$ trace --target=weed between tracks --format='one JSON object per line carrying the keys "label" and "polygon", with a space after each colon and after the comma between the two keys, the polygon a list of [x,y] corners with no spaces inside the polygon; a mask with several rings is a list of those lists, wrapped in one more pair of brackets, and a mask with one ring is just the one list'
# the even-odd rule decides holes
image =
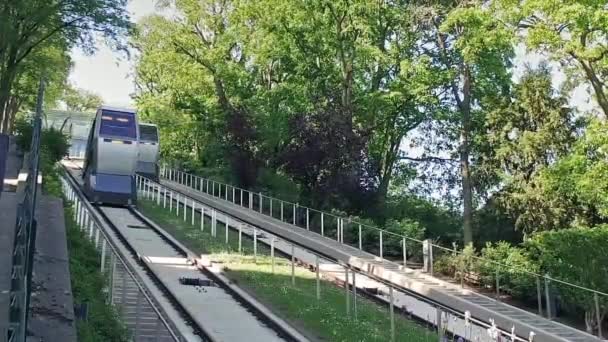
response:
{"label": "weed between tracks", "polygon": [[[195,212],[195,226],[191,225],[192,210],[188,209],[185,222],[182,209],[178,215],[151,201],[140,199],[139,206],[142,213],[162,227],[195,253],[210,255],[212,260],[223,263],[227,269],[226,273],[229,278],[274,310],[279,315],[292,323],[311,338],[320,341],[390,341],[390,322],[388,309],[364,298],[357,298],[358,318],[355,320],[347,316],[344,290],[327,281],[321,281],[321,299],[317,301],[315,274],[301,267],[296,267],[294,287],[291,282],[291,266],[289,260],[275,256],[274,275],[272,271],[269,247],[258,243],[258,257],[255,263],[253,256],[253,241],[243,235],[242,246],[242,253],[238,253],[238,232],[229,230],[229,243],[225,245],[225,225],[217,223],[217,236],[213,237],[210,233],[211,221],[206,219],[203,232],[200,228],[200,214]],[[401,316],[395,315],[396,341],[437,341],[437,334]]]}

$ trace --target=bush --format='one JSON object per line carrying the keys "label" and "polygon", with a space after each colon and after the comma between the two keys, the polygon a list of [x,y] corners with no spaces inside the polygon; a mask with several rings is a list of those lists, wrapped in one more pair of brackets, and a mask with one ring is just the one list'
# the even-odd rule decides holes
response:
{"label": "bush", "polygon": [[532,259],[525,249],[513,246],[509,243],[504,241],[493,244],[488,242],[482,250],[478,268],[479,274],[483,283],[493,288],[496,288],[496,276],[498,276],[500,287],[502,292],[506,292],[518,298],[525,299],[536,298],[536,277],[527,272],[539,273],[538,263]]}
{"label": "bush", "polygon": [[[418,240],[424,239],[426,229],[419,222],[406,218],[405,218],[398,221],[392,219],[387,221],[385,228],[386,230],[400,236],[395,236],[391,234],[387,234],[385,241],[385,254],[391,256],[402,256],[402,236]],[[417,260],[421,258],[422,254],[422,247],[420,243],[410,240],[406,240],[406,244],[408,255],[408,257],[412,257]]]}

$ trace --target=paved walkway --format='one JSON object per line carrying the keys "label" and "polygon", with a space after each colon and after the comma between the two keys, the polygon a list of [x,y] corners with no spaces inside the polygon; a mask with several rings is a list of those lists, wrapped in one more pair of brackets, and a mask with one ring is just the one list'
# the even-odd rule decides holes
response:
{"label": "paved walkway", "polygon": [[513,326],[519,336],[528,336],[531,331],[536,334],[534,341],[599,341],[599,339],[586,333],[503,303],[488,297],[435,278],[416,270],[406,269],[395,263],[382,260],[373,255],[303,229],[260,214],[254,211],[211,196],[180,184],[162,179],[163,185],[185,194],[199,202],[216,209],[247,223],[261,228],[266,231],[327,256],[335,260],[341,261],[361,270],[365,273],[392,283],[399,287],[407,289],[461,312],[470,311],[473,317],[485,322],[492,318],[501,329],[509,332]]}
{"label": "paved walkway", "polygon": [[36,210],[37,226],[36,247],[33,269],[32,290],[30,309],[30,318],[28,322],[28,341],[50,341],[73,342],[77,341],[73,299],[71,287],[71,282],[63,206],[62,200],[56,197],[40,196]]}

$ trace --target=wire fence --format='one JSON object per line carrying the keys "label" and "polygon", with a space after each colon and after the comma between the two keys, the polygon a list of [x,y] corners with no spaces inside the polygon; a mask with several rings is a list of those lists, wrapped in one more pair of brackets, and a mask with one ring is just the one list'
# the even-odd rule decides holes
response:
{"label": "wire fence", "polygon": [[[200,234],[225,244],[250,262],[267,272],[277,277],[289,277],[284,281],[307,294],[311,302],[316,301],[321,305],[343,305],[345,321],[335,323],[349,325],[355,323],[360,326],[377,326],[385,325],[391,341],[414,340],[406,322],[408,318],[414,317],[425,322],[430,329],[427,335],[429,341],[457,341],[459,337],[469,341],[528,341],[532,339],[519,337],[516,331],[505,331],[498,328],[491,320],[486,322],[475,319],[467,312],[461,313],[414,294],[405,294],[388,283],[375,279],[347,265],[328,260],[322,255],[296,245],[292,242],[270,234],[202,203],[193,198],[166,187],[147,178],[137,176],[136,181],[139,201],[146,201],[154,206],[154,210],[163,210],[173,215],[191,230],[187,238]],[[364,305],[368,300],[361,297],[362,292],[385,304],[380,316],[370,316],[368,310],[364,310]],[[341,299],[336,301],[335,296],[336,291],[345,291]],[[339,283],[340,290],[332,282]],[[283,273],[279,272],[279,268],[283,268]],[[328,294],[334,294],[331,300]]]}
{"label": "wire fence", "polygon": [[9,322],[7,341],[12,342],[20,342],[25,341],[26,337],[31,289],[32,272],[36,237],[36,231],[37,223],[35,219],[35,211],[40,154],[41,119],[44,88],[44,84],[41,80],[39,87],[36,112],[32,122],[33,128],[29,154],[25,162],[27,166],[27,177],[25,181],[23,200],[18,204],[13,247],[11,270],[11,279],[9,297]]}
{"label": "wire fence", "polygon": [[[163,164],[161,168],[161,177],[168,180],[259,213],[286,223],[318,234],[322,236],[393,262],[397,262],[409,268],[420,268],[431,276],[447,277],[451,282],[460,283],[462,287],[472,288],[502,301],[518,293],[523,293],[527,302],[534,302],[538,315],[551,319],[555,318],[559,290],[573,291],[587,303],[586,307],[591,308],[597,336],[603,338],[602,328],[603,314],[608,308],[608,294],[606,293],[520,268],[473,255],[468,255],[465,251],[447,248],[436,244],[429,240],[420,240],[362,223],[352,218],[340,216],[255,192],[180,171]],[[473,266],[481,263],[490,269],[491,276],[482,276],[477,273]],[[438,270],[445,271],[445,261],[450,261],[449,272],[437,272]],[[519,280],[515,286],[507,286],[515,280]]]}
{"label": "wire fence", "polygon": [[131,334],[131,341],[137,342],[142,341],[168,342],[170,341],[185,342],[186,338],[182,336],[159,309],[157,303],[144,284],[144,281],[127,261],[124,255],[115,242],[116,238],[104,229],[99,218],[92,211],[92,206],[82,194],[74,188],[73,184],[64,176],[62,180],[63,192],[73,213],[73,219],[89,241],[93,243],[99,254],[100,266],[99,272],[103,274],[105,282],[105,287],[102,294],[114,307]]}

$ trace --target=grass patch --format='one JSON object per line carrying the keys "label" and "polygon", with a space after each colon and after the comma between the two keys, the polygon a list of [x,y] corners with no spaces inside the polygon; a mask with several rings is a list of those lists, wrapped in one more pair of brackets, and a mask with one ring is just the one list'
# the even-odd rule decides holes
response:
{"label": "grass patch", "polygon": [[112,305],[106,301],[103,289],[106,282],[104,274],[100,273],[100,256],[92,242],[88,240],[83,231],[79,229],[73,218],[73,210],[65,200],[66,205],[64,209],[69,257],[72,290],[75,304],[88,303],[88,321],[78,320],[77,325],[78,342],[126,342],[130,340],[129,332],[122,323],[118,314]]}
{"label": "grass patch", "polygon": [[[229,243],[225,245],[225,225],[217,223],[217,236],[213,237],[210,232],[211,223],[209,219],[205,219],[204,232],[200,228],[200,213],[195,213],[195,224],[191,225],[192,213],[188,208],[185,222],[182,207],[178,217],[174,208],[172,213],[151,201],[140,199],[138,203],[141,212],[161,226],[195,253],[209,254],[212,260],[222,262],[227,268],[227,274],[233,281],[251,292],[261,301],[268,304],[283,317],[302,328],[311,335],[325,341],[390,341],[390,322],[388,309],[370,300],[357,297],[358,319],[354,320],[346,315],[346,302],[344,290],[327,281],[321,281],[321,300],[316,300],[316,285],[315,274],[301,267],[295,267],[296,285],[292,286],[290,261],[283,258],[275,257],[274,275],[272,269],[269,248],[259,243],[257,263],[253,257],[253,241],[243,235],[241,254],[238,250],[238,232],[229,230]],[[395,315],[396,341],[437,341],[437,334],[399,315]]]}

